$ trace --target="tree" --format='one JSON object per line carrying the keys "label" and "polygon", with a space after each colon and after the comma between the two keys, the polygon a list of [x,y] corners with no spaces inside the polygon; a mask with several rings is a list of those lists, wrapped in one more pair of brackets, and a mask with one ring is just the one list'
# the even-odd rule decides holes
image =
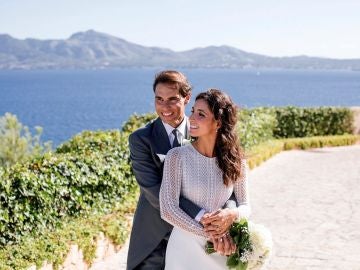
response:
{"label": "tree", "polygon": [[0,167],[8,167],[13,165],[17,163],[23,162],[27,160],[32,157],[38,156],[46,152],[51,151],[51,142],[45,142],[43,145],[40,140],[40,137],[42,133],[42,128],[38,126],[35,127],[36,134],[32,135],[28,127],[19,122],[16,116],[10,113],[6,113],[3,117],[0,117]]}

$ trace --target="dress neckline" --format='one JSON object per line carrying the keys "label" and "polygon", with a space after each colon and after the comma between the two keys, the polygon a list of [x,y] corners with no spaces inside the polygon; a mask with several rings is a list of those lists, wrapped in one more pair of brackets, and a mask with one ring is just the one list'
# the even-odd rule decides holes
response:
{"label": "dress neckline", "polygon": [[193,151],[199,156],[205,159],[212,160],[216,160],[216,156],[214,157],[208,157],[202,154],[194,147],[192,143],[190,143],[190,145]]}

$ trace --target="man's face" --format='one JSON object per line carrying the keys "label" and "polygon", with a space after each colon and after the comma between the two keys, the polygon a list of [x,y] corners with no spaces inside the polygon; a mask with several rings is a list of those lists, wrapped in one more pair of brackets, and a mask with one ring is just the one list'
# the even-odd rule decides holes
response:
{"label": "man's face", "polygon": [[155,89],[155,105],[156,113],[158,114],[162,121],[170,125],[175,128],[180,125],[184,117],[185,113],[185,105],[190,101],[190,94],[186,97],[182,97],[179,92],[179,91],[175,85],[163,83],[158,83]]}

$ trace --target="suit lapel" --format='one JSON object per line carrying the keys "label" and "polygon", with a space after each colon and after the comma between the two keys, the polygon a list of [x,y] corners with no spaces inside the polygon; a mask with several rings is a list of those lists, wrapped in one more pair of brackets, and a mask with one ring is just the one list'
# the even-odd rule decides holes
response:
{"label": "suit lapel", "polygon": [[171,147],[169,139],[165,128],[160,118],[157,118],[154,123],[154,127],[152,133],[152,141],[154,146],[154,150],[156,154],[166,155],[168,151],[169,151]]}
{"label": "suit lapel", "polygon": [[[157,118],[154,122],[154,124],[152,134],[152,140],[154,148],[154,152],[159,156],[166,155],[169,150],[171,149],[171,147],[168,135],[164,126],[160,118]],[[184,116],[186,117],[185,139],[189,140],[191,139],[189,131],[190,126],[188,117]]]}

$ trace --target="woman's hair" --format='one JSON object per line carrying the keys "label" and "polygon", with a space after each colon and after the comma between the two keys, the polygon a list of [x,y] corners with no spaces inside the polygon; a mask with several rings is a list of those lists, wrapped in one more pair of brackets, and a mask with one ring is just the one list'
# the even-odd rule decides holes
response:
{"label": "woman's hair", "polygon": [[215,147],[215,152],[217,159],[218,166],[223,171],[223,181],[226,186],[240,179],[241,174],[244,170],[244,163],[241,161],[245,158],[242,150],[241,150],[235,128],[237,121],[237,107],[228,95],[221,91],[216,89],[210,89],[205,92],[198,94],[195,100],[201,99],[206,101],[217,122],[219,120],[220,126],[217,132]]}
{"label": "woman's hair", "polygon": [[189,96],[187,95],[191,94],[192,87],[185,76],[185,75],[180,72],[172,70],[165,70],[155,75],[155,79],[153,85],[153,89],[154,93],[157,85],[157,84],[162,83],[173,85],[178,89],[181,96],[184,97]]}

